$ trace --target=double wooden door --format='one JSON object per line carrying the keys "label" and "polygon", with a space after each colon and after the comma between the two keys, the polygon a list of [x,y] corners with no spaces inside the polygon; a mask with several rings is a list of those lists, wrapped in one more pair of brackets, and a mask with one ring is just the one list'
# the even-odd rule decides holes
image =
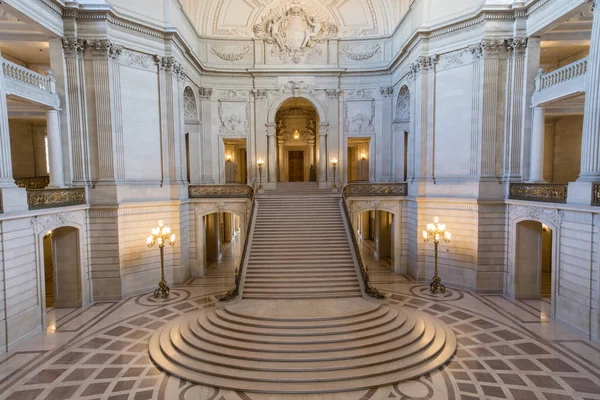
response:
{"label": "double wooden door", "polygon": [[304,181],[304,151],[288,151],[288,178],[289,182],[299,182]]}

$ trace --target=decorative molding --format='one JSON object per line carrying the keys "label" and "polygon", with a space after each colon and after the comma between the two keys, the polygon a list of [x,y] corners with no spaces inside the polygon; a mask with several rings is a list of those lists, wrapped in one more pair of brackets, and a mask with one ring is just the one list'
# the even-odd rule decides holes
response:
{"label": "decorative molding", "polygon": [[38,176],[40,177],[19,178],[15,179],[15,183],[18,187],[28,189],[43,189],[49,185],[50,181],[49,176]]}
{"label": "decorative molding", "polygon": [[394,93],[394,88],[393,86],[390,86],[386,87],[381,87],[380,90],[381,95],[385,98],[389,98],[393,97]]}
{"label": "decorative molding", "polygon": [[223,135],[247,135],[249,132],[248,124],[250,111],[249,103],[245,103],[245,115],[243,116],[236,114],[238,113],[232,112],[228,115],[224,115],[223,106],[223,102],[219,100],[218,110],[218,114],[220,125],[219,129],[219,133]]}
{"label": "decorative molding", "polygon": [[155,58],[155,62],[158,67],[160,71],[164,71],[166,73],[175,75],[178,79],[182,79],[186,76],[182,64],[178,62],[176,58],[172,56],[161,57],[157,55],[153,58]]}
{"label": "decorative molding", "polygon": [[363,114],[364,113],[359,113],[355,114],[350,122],[349,116],[348,107],[348,102],[344,102],[344,132],[352,134],[375,134],[375,128],[374,124],[376,115],[376,109],[375,100],[371,100],[370,103],[371,114],[370,117]]}
{"label": "decorative molding", "polygon": [[217,93],[217,98],[221,100],[242,100],[247,101],[249,97],[248,91],[244,90],[219,90]]}
{"label": "decorative molding", "polygon": [[432,56],[422,56],[418,57],[415,61],[410,64],[409,69],[409,79],[416,79],[417,75],[434,69],[437,62],[439,58],[437,54]]}
{"label": "decorative molding", "polygon": [[205,100],[210,100],[212,96],[213,90],[212,88],[208,88],[200,87],[198,91],[200,99]]}
{"label": "decorative molding", "polygon": [[193,91],[190,87],[186,87],[184,91],[184,118],[187,122],[187,120],[198,120],[198,111],[196,99]]}
{"label": "decorative molding", "polygon": [[30,224],[36,235],[56,229],[60,227],[73,225],[83,229],[86,225],[87,219],[85,211],[78,211],[74,212],[63,212],[54,214],[31,217]]}
{"label": "decorative molding", "polygon": [[470,53],[469,49],[461,49],[452,52],[440,55],[439,60],[439,69],[445,69],[460,66],[472,61],[473,57],[467,57],[470,59],[468,60],[465,59],[465,55],[467,55]]}
{"label": "decorative molding", "polygon": [[340,94],[341,94],[341,90],[337,89],[325,89],[325,91],[327,98],[331,99],[335,99],[339,98]]}
{"label": "decorative molding", "polygon": [[351,90],[345,91],[345,98],[349,100],[362,99],[366,99],[370,100],[374,99],[374,95],[372,90],[370,89],[361,89],[357,90]]}
{"label": "decorative molding", "polygon": [[261,100],[266,98],[268,93],[268,90],[264,89],[253,89],[251,93],[257,100]]}
{"label": "decorative molding", "polygon": [[350,60],[358,62],[362,61],[366,61],[376,57],[382,55],[382,48],[380,44],[369,44],[371,45],[348,46],[348,45],[340,47],[340,53],[346,58]]}
{"label": "decorative molding", "polygon": [[484,39],[479,43],[469,48],[474,58],[491,57],[498,57],[501,50],[505,49],[506,42],[504,40],[494,39]]}
{"label": "decorative molding", "polygon": [[391,183],[389,184],[348,184],[343,189],[343,193],[344,197],[360,197],[383,196],[408,196],[408,187],[406,183]]}
{"label": "decorative molding", "polygon": [[553,223],[558,226],[560,222],[562,214],[559,210],[537,206],[525,206],[509,205],[509,214],[511,220],[524,218],[527,219],[545,222],[549,222]]}
{"label": "decorative molding", "polygon": [[525,54],[528,43],[527,37],[516,37],[514,38],[505,39],[505,44],[507,49],[511,54],[523,56]]}
{"label": "decorative molding", "polygon": [[216,45],[211,45],[211,53],[221,59],[225,61],[231,62],[244,61],[252,61],[252,48],[249,46],[236,47],[229,51],[225,50],[222,46]]}

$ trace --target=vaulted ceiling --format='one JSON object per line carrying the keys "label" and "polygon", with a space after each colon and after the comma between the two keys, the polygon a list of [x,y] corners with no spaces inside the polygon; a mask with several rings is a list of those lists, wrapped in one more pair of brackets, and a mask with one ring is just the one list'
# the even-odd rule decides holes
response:
{"label": "vaulted ceiling", "polygon": [[183,7],[189,18],[201,35],[214,37],[241,38],[254,37],[253,27],[261,21],[273,9],[295,5],[299,5],[313,12],[318,12],[319,18],[337,26],[339,37],[347,38],[356,37],[370,37],[390,34],[400,20],[403,4],[409,0],[180,0]]}

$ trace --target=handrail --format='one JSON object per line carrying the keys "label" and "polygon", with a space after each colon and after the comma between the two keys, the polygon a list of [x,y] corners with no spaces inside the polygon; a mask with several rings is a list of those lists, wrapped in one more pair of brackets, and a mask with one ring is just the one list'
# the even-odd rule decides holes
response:
{"label": "handrail", "polygon": [[346,220],[350,233],[352,244],[354,249],[361,273],[361,278],[363,282],[365,294],[373,298],[378,299],[383,299],[386,297],[380,293],[375,287],[371,286],[368,272],[368,268],[364,262],[358,246],[358,241],[354,230],[352,226],[350,215],[346,202],[347,195],[343,194],[341,202],[344,213]]}
{"label": "handrail", "polygon": [[559,203],[566,203],[567,201],[568,185],[566,184],[529,183],[511,183],[509,186],[509,199]]}
{"label": "handrail", "polygon": [[28,189],[44,189],[49,185],[50,181],[49,176],[38,176],[34,177],[20,178],[15,179],[15,183],[18,187]]}
{"label": "handrail", "polygon": [[27,189],[27,198],[29,209],[31,210],[43,208],[64,207],[68,206],[86,204],[86,196],[85,189],[81,188],[65,188],[61,189]]}
{"label": "handrail", "polygon": [[46,76],[35,72],[2,58],[2,65],[4,77],[11,79],[24,84],[28,86],[32,86],[43,91],[53,94],[55,93],[55,79],[51,76]]}
{"label": "handrail", "polygon": [[543,73],[542,69],[535,79],[535,90],[538,92],[557,85],[564,82],[572,80],[586,74],[588,67],[588,57],[584,58],[562,67],[548,73]]}
{"label": "handrail", "polygon": [[246,258],[249,258],[248,246],[249,246],[251,231],[253,225],[253,221],[256,207],[256,199],[253,192],[252,199],[252,206],[250,215],[248,220],[244,244],[240,260],[240,265],[235,271],[235,280],[234,287],[229,290],[225,295],[218,300],[220,302],[225,302],[233,300],[239,296],[240,292],[240,287],[245,265],[247,264]]}

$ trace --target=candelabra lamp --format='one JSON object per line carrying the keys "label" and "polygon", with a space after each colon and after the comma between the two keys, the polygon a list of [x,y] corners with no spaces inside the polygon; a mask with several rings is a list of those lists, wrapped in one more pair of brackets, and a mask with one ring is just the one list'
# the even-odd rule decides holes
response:
{"label": "candelabra lamp", "polygon": [[258,159],[257,163],[259,171],[259,186],[258,190],[262,190],[264,189],[262,183],[262,169],[264,164],[264,160],[260,159]]}
{"label": "candelabra lamp", "polygon": [[435,293],[439,290],[443,294],[446,289],[438,275],[438,247],[441,240],[445,241],[448,244],[451,240],[451,234],[446,229],[446,225],[440,223],[439,217],[434,217],[433,223],[427,224],[427,229],[422,231],[423,238],[425,242],[433,241],[435,248],[435,265],[434,276],[430,285],[430,289],[431,293]]}
{"label": "candelabra lamp", "polygon": [[161,268],[161,279],[158,285],[158,289],[155,290],[154,295],[156,297],[162,296],[166,299],[169,295],[169,288],[165,278],[164,265],[164,248],[166,243],[172,246],[175,244],[176,238],[175,234],[171,232],[170,228],[164,226],[164,223],[161,219],[158,223],[158,227],[151,230],[151,235],[146,240],[146,245],[150,248],[157,244],[160,250]]}
{"label": "candelabra lamp", "polygon": [[335,158],[334,157],[331,161],[331,163],[333,170],[333,184],[332,188],[333,190],[337,190],[336,181],[336,170],[338,162],[339,161]]}

